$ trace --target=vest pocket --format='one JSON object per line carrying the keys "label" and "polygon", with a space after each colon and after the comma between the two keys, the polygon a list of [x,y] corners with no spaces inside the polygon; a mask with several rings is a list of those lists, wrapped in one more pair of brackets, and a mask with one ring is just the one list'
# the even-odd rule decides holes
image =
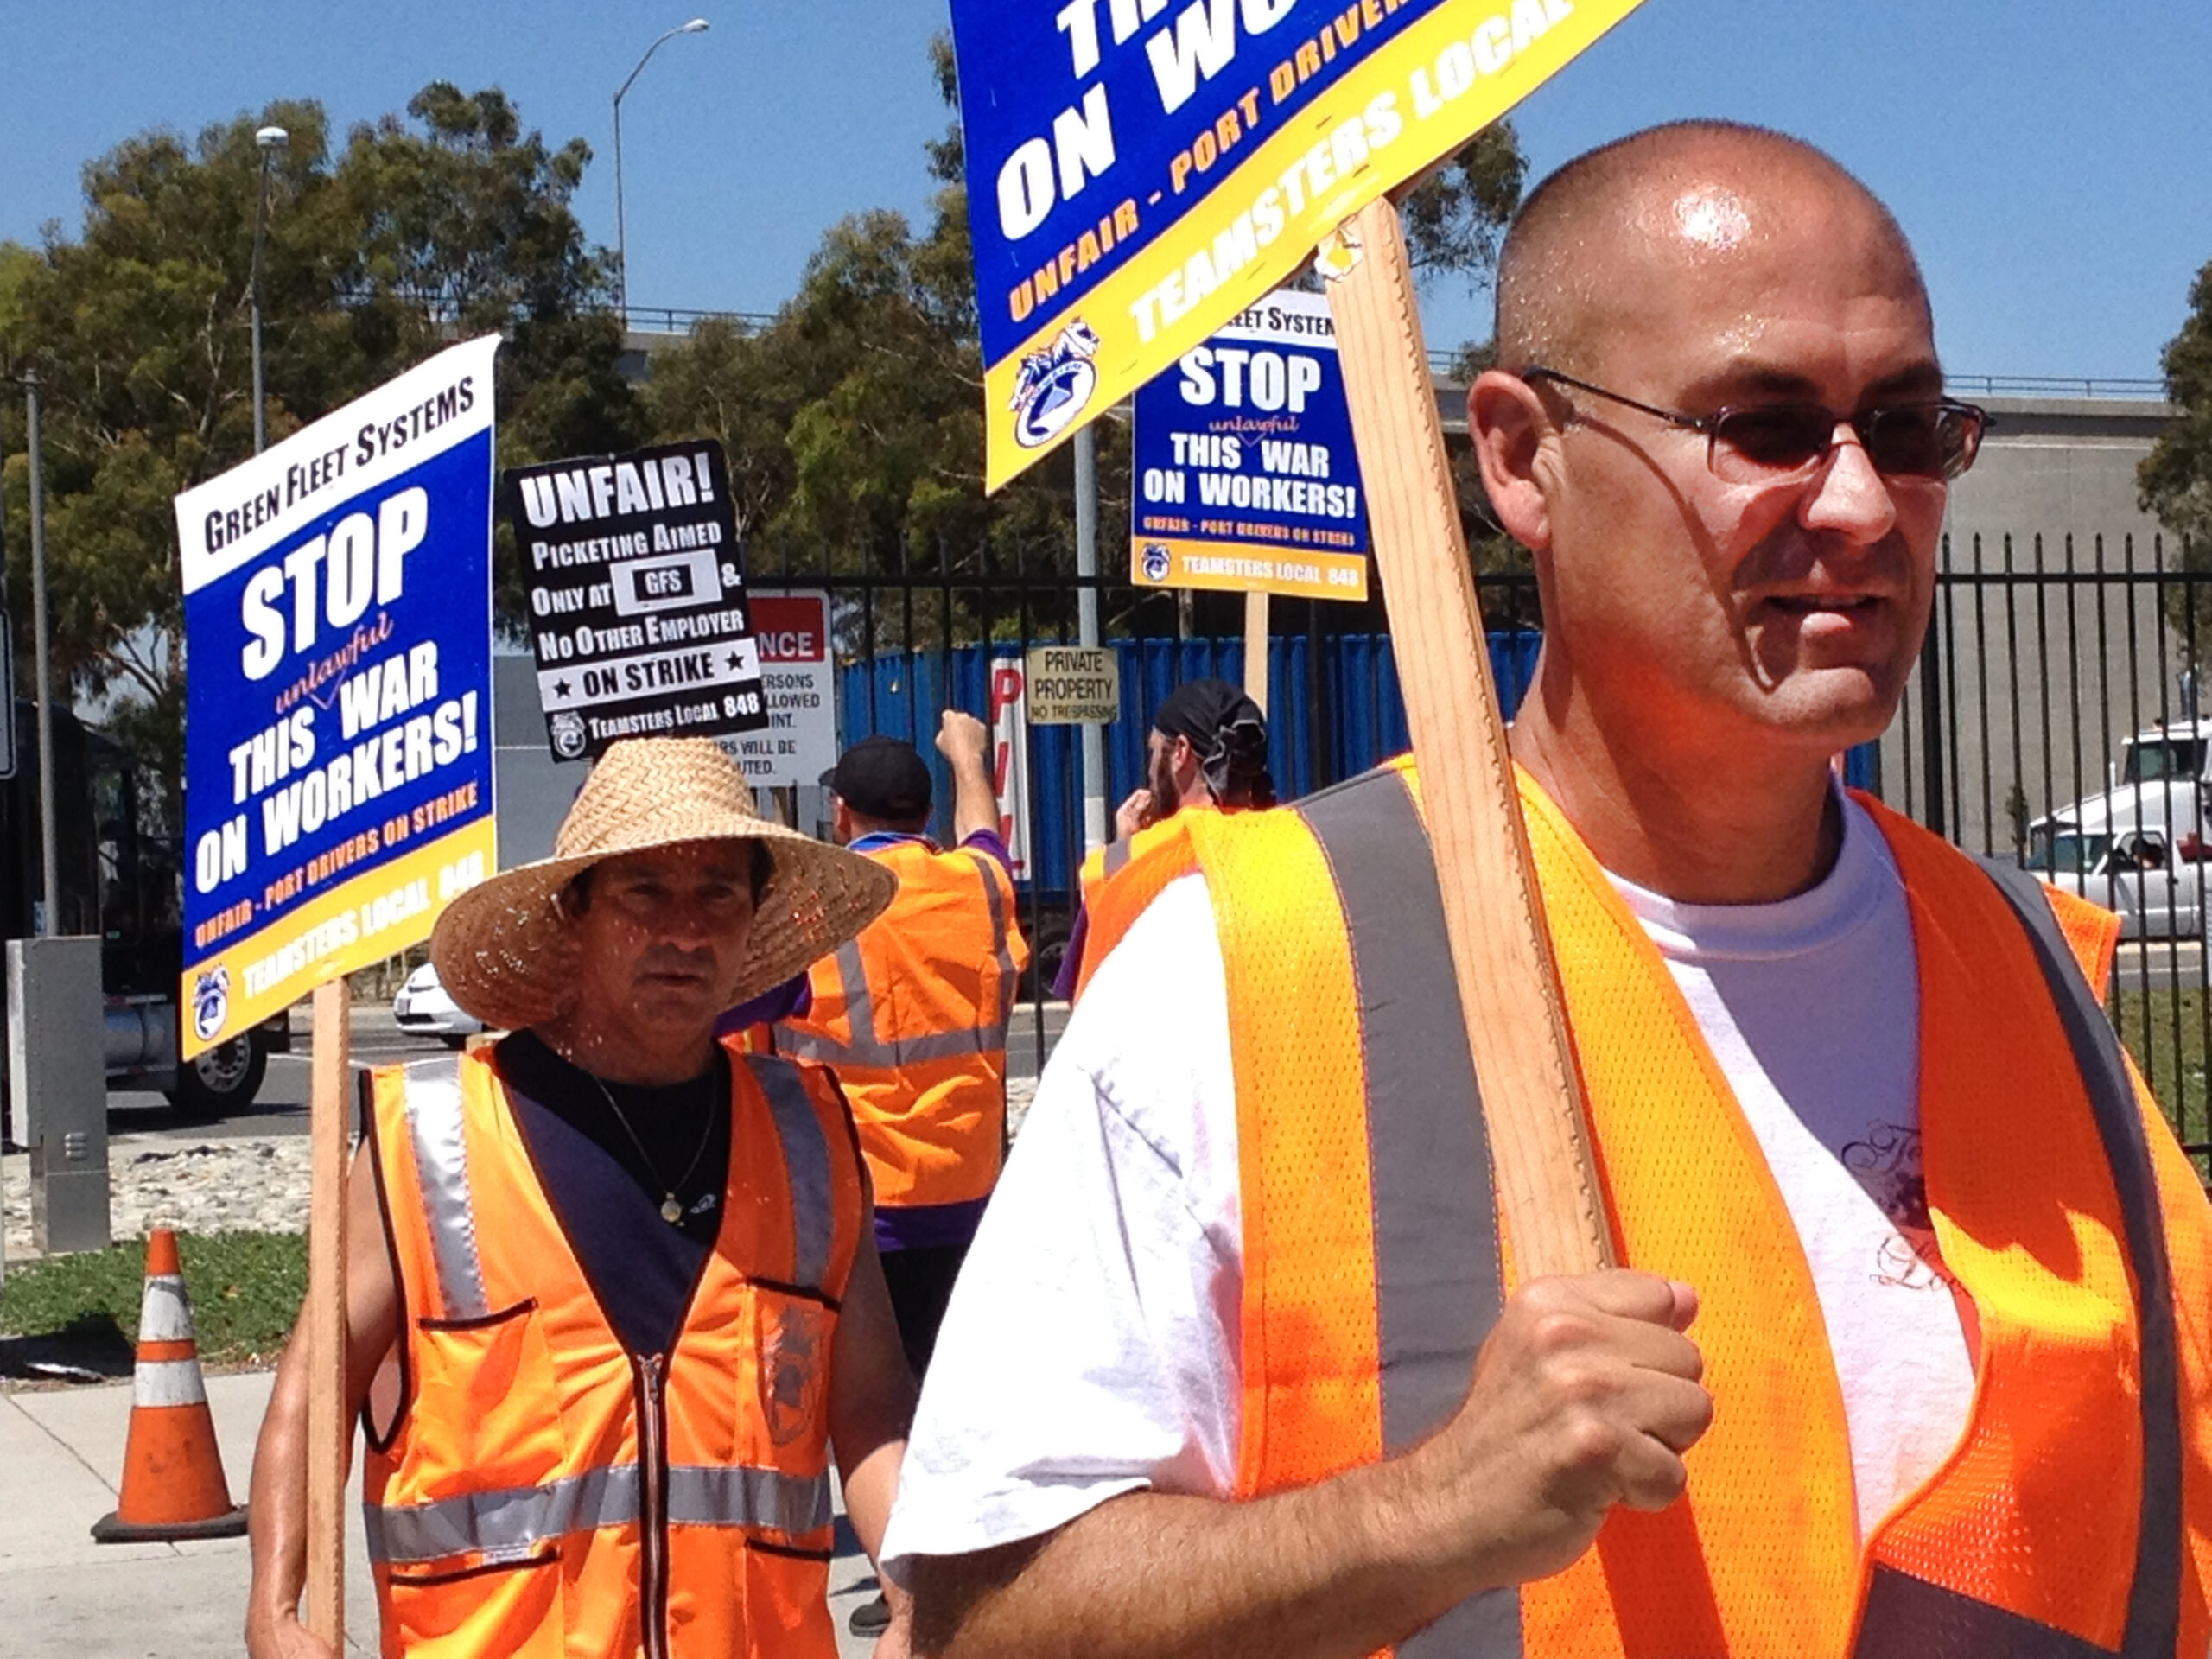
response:
{"label": "vest pocket", "polygon": [[830,1655],[836,1652],[836,1631],[826,1603],[830,1562],[825,1556],[769,1548],[748,1539],[741,1563],[749,1653]]}
{"label": "vest pocket", "polygon": [[753,1311],[753,1364],[750,1378],[741,1375],[740,1387],[751,1389],[755,1398],[738,1401],[741,1421],[749,1415],[760,1423],[767,1443],[760,1462],[787,1471],[815,1471],[823,1467],[827,1448],[827,1389],[836,1315],[823,1301],[755,1281],[747,1287]]}
{"label": "vest pocket", "polygon": [[407,1487],[413,1501],[533,1485],[563,1470],[565,1445],[550,1358],[534,1298],[481,1318],[454,1321],[417,1320],[411,1344],[416,1390],[410,1413]]}
{"label": "vest pocket", "polygon": [[496,1653],[522,1656],[560,1656],[563,1648],[563,1630],[558,1605],[563,1578],[558,1546],[549,1541],[524,1559],[440,1568],[393,1568],[387,1573],[387,1631],[397,1638],[392,1649],[428,1659]]}

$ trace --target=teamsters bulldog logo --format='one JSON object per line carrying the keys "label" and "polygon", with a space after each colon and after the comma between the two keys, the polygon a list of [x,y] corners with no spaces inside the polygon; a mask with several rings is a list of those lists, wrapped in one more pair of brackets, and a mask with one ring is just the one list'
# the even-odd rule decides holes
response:
{"label": "teamsters bulldog logo", "polygon": [[552,715],[549,720],[549,730],[552,746],[557,758],[564,760],[576,759],[584,753],[588,746],[588,734],[584,719],[575,712],[563,710]]}
{"label": "teamsters bulldog logo", "polygon": [[777,1446],[787,1446],[802,1438],[819,1417],[829,1329],[826,1310],[812,1303],[791,1300],[776,1308],[762,1307],[760,1320],[763,1330],[759,1372],[762,1408],[772,1440]]}
{"label": "teamsters bulldog logo", "polygon": [[1024,448],[1041,448],[1065,429],[1087,404],[1097,383],[1097,372],[1091,360],[1100,346],[1097,335],[1082,319],[1072,319],[1045,351],[1029,353],[1020,362],[1009,407],[1017,412],[1013,431],[1017,442]]}
{"label": "teamsters bulldog logo", "polygon": [[200,1041],[211,1041],[223,1030],[226,1019],[230,979],[227,968],[219,966],[196,975],[192,996],[194,1030]]}

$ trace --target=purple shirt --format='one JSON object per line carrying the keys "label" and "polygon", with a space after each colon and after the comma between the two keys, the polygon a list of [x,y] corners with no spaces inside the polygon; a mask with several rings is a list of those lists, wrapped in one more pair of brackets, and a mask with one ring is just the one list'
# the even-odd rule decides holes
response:
{"label": "purple shirt", "polygon": [[968,1201],[938,1205],[878,1205],[874,1211],[874,1234],[878,1252],[965,1246],[971,1242],[988,1201],[988,1196]]}
{"label": "purple shirt", "polygon": [[812,1008],[809,975],[803,973],[728,1010],[718,1017],[714,1028],[716,1037],[731,1035],[755,1024],[772,1024],[804,1016]]}
{"label": "purple shirt", "polygon": [[1080,978],[1088,932],[1088,905],[1079,905],[1052,989],[1055,999],[1071,1002]]}
{"label": "purple shirt", "polygon": [[[907,842],[920,842],[938,851],[937,844],[926,836],[886,830],[872,832],[855,838],[849,843],[847,850],[864,855]],[[999,863],[1011,879],[1014,874],[1010,852],[997,830],[986,828],[971,833],[959,842],[960,849],[983,852]]]}

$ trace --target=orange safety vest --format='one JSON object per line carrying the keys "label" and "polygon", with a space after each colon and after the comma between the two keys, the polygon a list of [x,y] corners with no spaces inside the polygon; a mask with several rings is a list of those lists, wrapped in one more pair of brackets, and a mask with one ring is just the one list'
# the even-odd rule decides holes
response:
{"label": "orange safety vest", "polygon": [[[1139,830],[1134,836],[1118,839],[1088,853],[1079,869],[1079,894],[1085,911],[1096,912],[1101,892],[1134,865],[1153,876],[1173,868],[1173,858],[1166,863],[1144,857],[1156,849],[1181,845],[1189,814],[1222,810],[1210,804],[1180,808],[1167,818]],[[1101,938],[1094,923],[1087,932],[1071,1004],[1078,1000],[1121,930],[1116,929],[1112,942]],[[1139,887],[1125,889],[1124,904],[1140,911],[1158,891],[1159,881],[1145,887],[1141,877]]]}
{"label": "orange safety vest", "polygon": [[1020,977],[1031,955],[1014,920],[1015,892],[1003,866],[980,849],[943,852],[917,838],[870,851],[899,877],[893,906],[860,934],[810,969],[810,1012],[776,1027],[781,1052],[833,1067],[850,1103],[880,1206],[941,1205],[983,1198],[995,1185],[1003,1147],[1007,1036]]}
{"label": "orange safety vest", "polygon": [[834,1656],[837,1647],[824,1600],[832,1542],[827,1401],[840,1302],[857,1245],[863,1207],[859,1166],[836,1091],[818,1072],[771,1056],[733,1059],[731,1160],[719,1236],[675,1344],[666,1356],[632,1356],[613,1332],[549,1201],[489,1057],[371,1073],[371,1136],[403,1313],[401,1408],[385,1437],[369,1427],[364,1505],[386,1655],[672,1656]]}
{"label": "orange safety vest", "polygon": [[[2075,959],[2109,966],[2113,918],[2012,873],[1991,872],[1869,800],[1904,880],[1919,963],[1923,1147],[1928,1200],[1944,1263],[1971,1300],[1980,1325],[1976,1394],[1961,1443],[1942,1469],[1859,1541],[1842,1394],[1796,1230],[1746,1122],[1657,952],[1558,810],[1524,777],[1523,805],[1619,1261],[1694,1284],[1713,1427],[1688,1456],[1688,1494],[1661,1514],[1615,1510],[1592,1549],[1563,1574],[1465,1602],[1395,1649],[1405,1659],[1453,1655],[2000,1656],[2203,1656],[2212,1626],[2212,1211],[2191,1168],[2105,1022]],[[1431,855],[1408,766],[1373,772],[1287,810],[1195,822],[1181,847],[1158,849],[1150,886],[1202,868],[1223,941],[1238,1116],[1244,1256],[1239,1496],[1265,1495],[1408,1449],[1459,1409],[1480,1345],[1513,1281],[1509,1241],[1501,1239]],[[1095,925],[1126,930],[1116,887]]]}

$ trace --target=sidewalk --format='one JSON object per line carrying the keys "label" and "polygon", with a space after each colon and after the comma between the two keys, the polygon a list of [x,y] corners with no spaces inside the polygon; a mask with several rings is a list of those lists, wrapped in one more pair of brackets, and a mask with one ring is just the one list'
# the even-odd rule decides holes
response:
{"label": "sidewalk", "polygon": [[[67,1659],[173,1659],[239,1652],[250,1566],[245,1539],[175,1544],[95,1545],[88,1529],[115,1506],[132,1396],[129,1383],[0,1395],[0,1648],[15,1654],[67,1656]],[[207,1391],[232,1497],[242,1502],[272,1373],[208,1376]],[[378,1642],[374,1604],[359,1534],[358,1471],[348,1499],[347,1651],[373,1655]],[[831,1567],[831,1605],[843,1656],[862,1659],[869,1646],[844,1634],[845,1614],[874,1592],[867,1559],[856,1553],[841,1554]]]}

